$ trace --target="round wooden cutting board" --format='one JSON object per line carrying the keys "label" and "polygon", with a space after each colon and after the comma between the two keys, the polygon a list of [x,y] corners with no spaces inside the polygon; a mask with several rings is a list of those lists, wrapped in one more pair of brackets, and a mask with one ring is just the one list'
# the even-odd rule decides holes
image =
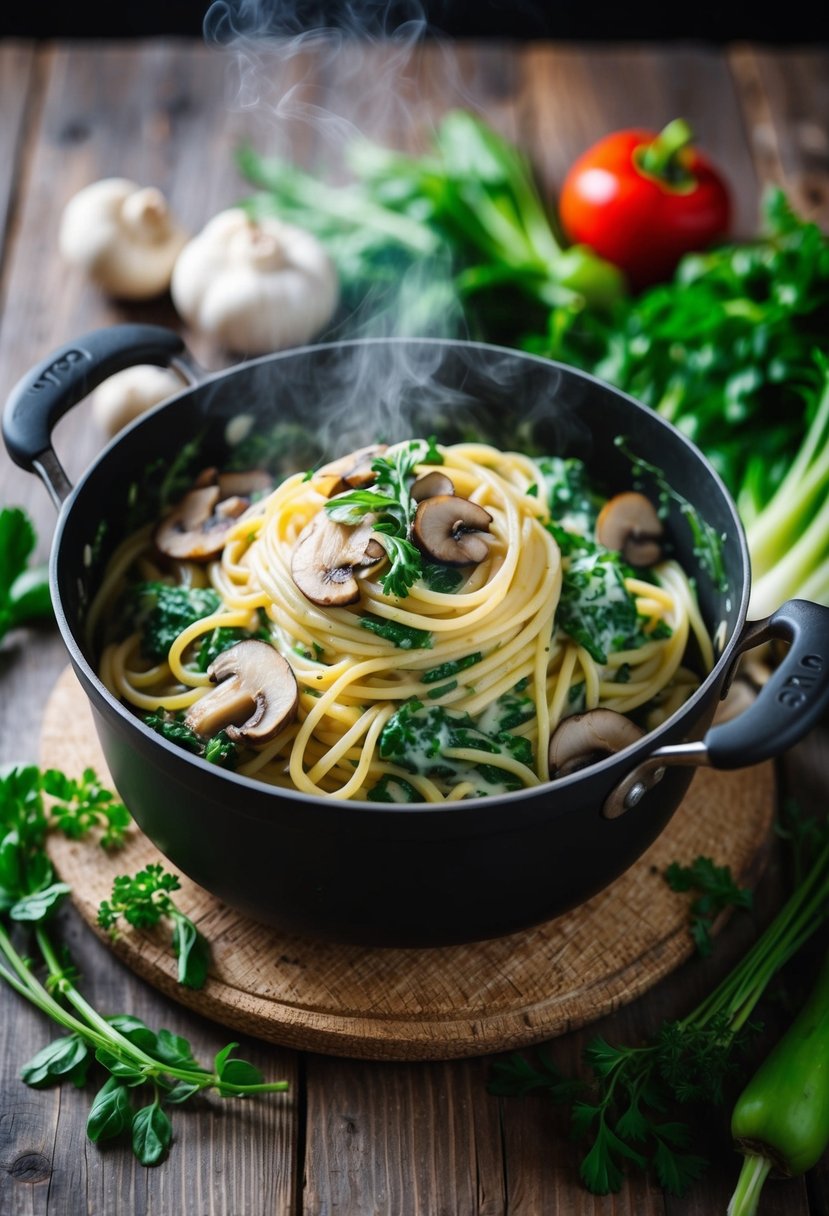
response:
{"label": "round wooden cutting board", "polygon": [[[211,943],[213,962],[205,988],[196,992],[178,985],[168,931],[124,931],[113,941],[96,924],[97,910],[118,875],[133,874],[151,862],[169,863],[134,825],[122,850],[108,854],[93,841],[72,842],[54,832],[50,840],[50,855],[83,918],[131,970],[175,1000],[232,1029],[285,1046],[334,1055],[381,1060],[436,1060],[482,1055],[540,1042],[592,1021],[641,995],[693,953],[688,925],[688,897],[672,893],[661,874],[673,859],[688,864],[700,853],[729,868],[740,886],[754,886],[765,864],[775,804],[774,771],[771,763],[732,772],[700,771],[664,833],[626,874],[583,906],[537,928],[490,941],[433,949],[383,949],[338,945],[288,936],[244,917],[184,877],[175,900]],[[69,667],[57,683],[46,707],[41,740],[41,763],[74,775],[91,766],[103,782],[111,784],[85,695]]]}

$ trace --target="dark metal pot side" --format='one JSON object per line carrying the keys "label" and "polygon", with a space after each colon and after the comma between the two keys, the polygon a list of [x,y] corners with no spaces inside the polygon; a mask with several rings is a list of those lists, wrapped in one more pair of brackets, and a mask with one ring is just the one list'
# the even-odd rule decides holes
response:
{"label": "dark metal pot side", "polygon": [[[408,339],[370,339],[304,348],[258,359],[202,379],[132,423],[103,450],[72,489],[51,444],[56,421],[110,374],[135,363],[190,365],[178,335],[154,326],[123,325],[90,333],[49,356],[18,383],[7,400],[3,420],[5,446],[18,466],[38,473],[60,510],[51,555],[51,586],[57,620],[73,668],[86,694],[113,783],[144,833],[179,870],[238,910],[287,932],[370,945],[435,946],[501,936],[551,919],[603,889],[635,862],[667,825],[700,764],[736,769],[780,755],[815,726],[828,706],[829,609],[801,600],[788,601],[765,621],[746,622],[750,574],[745,539],[735,507],[715,471],[696,448],[657,414],[591,376],[539,357],[477,343]],[[219,769],[165,741],[110,695],[97,676],[93,639],[86,638],[85,613],[109,556],[141,506],[151,513],[174,462],[219,466],[245,428],[266,434],[276,423],[297,444],[295,468],[375,439],[378,425],[387,440],[432,433],[448,443],[470,429],[501,447],[531,442],[560,454],[581,456],[610,492],[630,485],[631,463],[613,439],[621,434],[631,452],[657,466],[723,540],[724,586],[702,569],[685,516],[673,509],[667,523],[680,561],[696,577],[704,621],[720,643],[715,668],[680,711],[634,746],[579,773],[533,790],[439,806],[337,801],[286,791]],[[774,638],[788,643],[786,654],[752,707],[739,717],[712,727],[713,714],[743,650]]]}

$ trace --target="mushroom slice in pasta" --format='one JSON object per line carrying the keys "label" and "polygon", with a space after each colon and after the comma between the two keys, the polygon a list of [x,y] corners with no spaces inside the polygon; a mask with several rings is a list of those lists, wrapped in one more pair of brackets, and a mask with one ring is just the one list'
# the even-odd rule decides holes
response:
{"label": "mushroom slice in pasta", "polygon": [[270,741],[295,716],[298,703],[298,685],[291,667],[273,646],[262,640],[250,639],[238,643],[220,654],[208,668],[207,674],[216,687],[200,698],[188,711],[184,723],[201,737],[210,737],[223,729],[232,741],[242,741],[254,746],[261,746]]}

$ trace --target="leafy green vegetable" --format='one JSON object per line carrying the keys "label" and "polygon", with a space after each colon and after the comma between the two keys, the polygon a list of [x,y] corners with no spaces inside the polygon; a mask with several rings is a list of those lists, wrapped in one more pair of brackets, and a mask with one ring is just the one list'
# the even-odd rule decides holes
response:
{"label": "leafy green vegetable", "polygon": [[690,1149],[691,1133],[687,1121],[674,1118],[674,1112],[690,1103],[703,1102],[718,1105],[724,1101],[726,1081],[740,1070],[752,1033],[760,1028],[749,1020],[772,979],[829,919],[829,822],[822,820],[818,848],[783,906],[731,971],[695,1009],[679,1021],[665,1021],[645,1043],[633,1046],[611,1044],[599,1036],[590,1041],[583,1055],[590,1079],[566,1077],[545,1051],[534,1061],[513,1053],[493,1065],[489,1087],[494,1094],[521,1095],[540,1090],[569,1107],[574,1138],[589,1138],[589,1145],[579,1172],[587,1189],[599,1195],[621,1190],[626,1169],[652,1170],[661,1187],[680,1195],[708,1164]]}
{"label": "leafy green vegetable", "polygon": [[10,630],[32,621],[54,618],[48,579],[48,571],[45,565],[29,568],[28,563],[35,548],[37,539],[33,523],[27,513],[19,507],[5,507],[0,510],[0,641]]}
{"label": "leafy green vegetable", "polygon": [[214,589],[180,586],[159,582],[144,582],[133,585],[125,595],[119,614],[124,631],[140,629],[142,633],[142,653],[146,658],[157,661],[166,659],[171,646],[181,632],[196,621],[217,611],[221,603],[220,596]]}
{"label": "leafy green vegetable", "polygon": [[481,334],[495,323],[511,331],[521,310],[541,321],[552,304],[603,309],[624,292],[622,274],[585,247],[566,247],[557,230],[556,218],[545,206],[526,157],[477,116],[458,109],[447,114],[437,126],[432,147],[422,156],[409,156],[360,139],[345,151],[352,180],[336,187],[325,183],[285,161],[263,158],[249,147],[240,148],[237,161],[240,172],[259,191],[244,203],[253,214],[274,213],[312,229],[333,257],[344,289],[346,312],[370,328],[360,304],[375,304],[373,323],[383,323],[386,310],[375,305],[393,293],[398,333]]}
{"label": "leafy green vegetable", "polygon": [[640,646],[647,640],[637,608],[635,598],[626,587],[625,580],[628,570],[619,554],[591,544],[585,546],[573,539],[574,551],[564,561],[561,593],[556,615],[556,625],[587,650],[596,662],[604,664],[611,653]]}
{"label": "leafy green vegetable", "polygon": [[483,657],[482,652],[475,652],[459,659],[447,661],[433,668],[424,671],[421,675],[421,683],[430,684],[445,680],[456,675],[481,661]]}
{"label": "leafy green vegetable", "polygon": [[582,367],[614,384],[667,417],[689,435],[716,466],[736,500],[747,525],[775,492],[798,450],[814,408],[814,396],[820,379],[815,364],[815,351],[829,355],[829,239],[816,224],[797,217],[782,190],[773,187],[763,196],[763,230],[756,240],[725,245],[709,252],[686,256],[671,281],[618,301],[611,319],[590,310],[551,314],[547,339],[528,339],[526,345]]}
{"label": "leafy green vegetable", "polygon": [[[79,976],[49,935],[49,918],[70,888],[57,882],[45,846],[49,830],[66,830],[74,838],[101,829],[100,844],[112,844],[122,832],[114,794],[103,789],[90,769],[79,782],[56,770],[42,771],[34,766],[15,766],[0,774],[0,978],[61,1028],[62,1034],[21,1067],[21,1080],[36,1089],[68,1081],[79,1087],[85,1085],[93,1067],[108,1074],[92,1103],[87,1122],[87,1137],[95,1143],[129,1134],[134,1154],[143,1165],[152,1166],[164,1159],[171,1143],[172,1129],[165,1107],[180,1104],[199,1093],[214,1090],[222,1097],[244,1097],[288,1090],[287,1081],[265,1082],[257,1068],[231,1055],[237,1044],[230,1044],[216,1055],[212,1069],[199,1065],[187,1040],[164,1029],[155,1032],[134,1016],[125,1014],[105,1017],[88,1003],[78,986]],[[168,896],[174,885],[157,867],[150,867],[142,874],[122,881],[110,913],[153,924],[153,916],[173,916],[178,929],[177,950],[190,979],[199,980],[201,946]],[[28,929],[36,956],[21,954],[10,933],[12,922],[20,932]],[[150,1103],[135,1108],[132,1098],[147,1089]],[[15,918],[15,908],[27,914]]]}
{"label": "leafy green vegetable", "polygon": [[359,619],[361,627],[389,641],[398,648],[404,650],[432,648],[433,644],[433,635],[429,632],[391,620],[384,619],[370,614],[362,614]]}
{"label": "leafy green vegetable", "polygon": [[702,956],[708,956],[712,949],[711,927],[718,915],[729,907],[751,909],[753,902],[751,889],[739,888],[735,883],[729,867],[716,865],[711,858],[698,855],[688,867],[674,861],[665,870],[665,879],[672,890],[679,892],[695,891],[696,895],[691,904],[691,933],[698,952]]}
{"label": "leafy green vegetable", "polygon": [[202,988],[206,980],[210,957],[209,945],[195,925],[175,904],[169,893],[180,888],[180,881],[176,876],[165,871],[160,864],[150,864],[133,876],[119,876],[114,880],[111,899],[102,901],[99,907],[97,920],[100,927],[113,931],[121,917],[136,928],[154,927],[165,917],[173,924],[173,944],[178,958],[178,981],[184,986],[196,989]]}
{"label": "leafy green vegetable", "polygon": [[[379,742],[379,756],[410,772],[456,780],[468,780],[478,783],[477,794],[486,795],[494,788],[519,789],[523,784],[518,776],[494,762],[487,761],[484,756],[508,756],[526,765],[533,765],[532,745],[529,740],[502,728],[493,734],[486,734],[469,715],[439,706],[424,706],[422,702],[414,700],[404,704],[391,716],[381,732]],[[468,749],[482,754],[477,760],[459,759],[446,754],[454,749]]]}
{"label": "leafy green vegetable", "polygon": [[603,500],[591,485],[584,462],[576,457],[566,458],[554,456],[541,456],[536,462],[544,477],[544,495],[554,524],[588,538],[594,535],[597,516]]}
{"label": "leafy green vegetable", "polygon": [[238,760],[238,747],[227,735],[226,731],[221,731],[216,735],[205,741],[184,723],[181,712],[160,711],[141,715],[145,724],[171,742],[194,754],[199,755],[209,762],[232,769],[236,767]]}

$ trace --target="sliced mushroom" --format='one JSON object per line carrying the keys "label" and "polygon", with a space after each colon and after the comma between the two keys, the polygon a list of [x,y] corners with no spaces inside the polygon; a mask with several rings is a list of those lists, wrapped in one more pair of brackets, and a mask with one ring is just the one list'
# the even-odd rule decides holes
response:
{"label": "sliced mushroom", "polygon": [[361,448],[318,469],[314,474],[313,481],[316,488],[327,497],[352,489],[361,488],[373,484],[377,477],[372,468],[372,461],[387,450],[387,444],[376,444]]}
{"label": "sliced mushroom", "polygon": [[227,534],[234,522],[235,517],[217,513],[220,496],[219,485],[207,485],[189,491],[157,527],[154,536],[155,545],[163,555],[180,560],[207,561],[218,555],[223,548]]}
{"label": "sliced mushroom", "polygon": [[273,487],[273,480],[270,474],[262,469],[251,469],[238,471],[223,472],[218,475],[221,498],[236,496],[246,498],[249,502],[254,495],[262,495],[270,492]]}
{"label": "sliced mushroom", "polygon": [[596,526],[596,536],[599,543],[612,550],[619,551],[627,562],[634,566],[641,567],[654,565],[662,557],[662,541],[664,530],[653,503],[643,494],[633,491],[627,491],[616,495],[607,501],[598,515]]}
{"label": "sliced mushroom", "polygon": [[487,531],[493,518],[485,509],[467,499],[452,495],[442,494],[424,499],[418,506],[412,526],[412,535],[415,542],[424,553],[439,563],[460,566],[480,563],[489,555],[489,544],[480,533]]}
{"label": "sliced mushroom", "polygon": [[428,498],[440,495],[453,495],[455,490],[454,484],[448,476],[436,470],[422,476],[415,481],[411,489],[411,497],[418,503]]}
{"label": "sliced mushroom", "polygon": [[368,542],[363,557],[354,571],[361,577],[366,578],[372,575],[387,557],[386,550],[376,538],[372,537]]}
{"label": "sliced mushroom", "polygon": [[221,653],[207,669],[207,674],[216,687],[200,698],[189,710],[184,723],[202,738],[209,738],[224,729],[230,739],[259,747],[273,739],[296,715],[299,693],[297,682],[291,667],[275,648],[266,641],[251,639],[240,642]]}
{"label": "sliced mushroom", "polygon": [[327,607],[342,606],[357,602],[360,597],[360,588],[355,576],[355,569],[376,562],[376,541],[372,540],[372,521],[366,520],[355,526],[344,525],[331,520],[325,511],[320,511],[300,534],[292,553],[291,571],[295,584],[311,602]]}
{"label": "sliced mushroom", "polygon": [[551,736],[549,747],[549,765],[551,778],[563,777],[595,763],[639,740],[644,732],[626,716],[610,709],[600,708],[563,719]]}

